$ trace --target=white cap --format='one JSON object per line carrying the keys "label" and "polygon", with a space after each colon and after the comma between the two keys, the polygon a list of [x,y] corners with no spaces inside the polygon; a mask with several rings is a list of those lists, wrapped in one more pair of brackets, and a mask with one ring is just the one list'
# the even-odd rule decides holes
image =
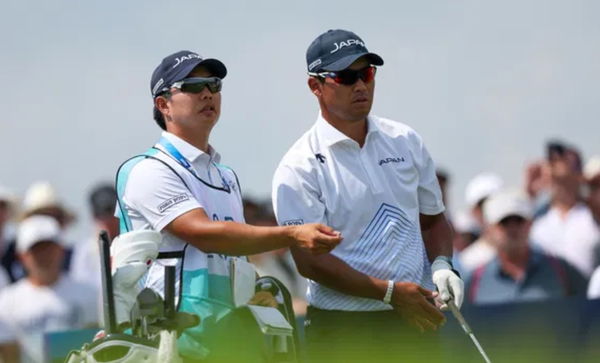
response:
{"label": "white cap", "polygon": [[585,165],[584,170],[584,175],[586,179],[590,180],[594,178],[595,177],[600,175],[600,155],[596,155],[591,157]]}
{"label": "white cap", "polygon": [[30,249],[32,246],[41,241],[53,241],[58,244],[63,245],[62,231],[57,221],[53,217],[38,215],[34,215],[22,221],[18,228],[16,247],[18,252],[23,253]]}
{"label": "white cap", "polygon": [[483,199],[500,190],[504,184],[502,180],[497,174],[487,172],[476,175],[469,183],[466,188],[465,197],[468,207],[472,209]]}
{"label": "white cap", "polygon": [[453,226],[457,233],[467,233],[478,234],[481,232],[480,227],[477,221],[474,217],[473,214],[468,211],[462,210],[454,216],[452,220]]}
{"label": "white cap", "polygon": [[533,215],[533,209],[529,200],[525,195],[525,194],[517,190],[502,190],[490,196],[485,202],[483,206],[484,217],[487,223],[491,225],[496,224],[508,216],[520,216],[526,219],[531,219]]}

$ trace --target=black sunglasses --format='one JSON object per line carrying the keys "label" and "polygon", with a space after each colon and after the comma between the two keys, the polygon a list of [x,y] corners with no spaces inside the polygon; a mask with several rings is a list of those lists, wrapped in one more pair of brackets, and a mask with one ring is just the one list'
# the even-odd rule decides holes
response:
{"label": "black sunglasses", "polygon": [[190,77],[174,83],[169,88],[165,88],[164,91],[167,92],[170,88],[174,88],[186,93],[199,93],[203,91],[206,86],[211,93],[216,93],[221,91],[222,87],[222,82],[220,78],[216,77],[210,77],[206,78],[202,77]]}
{"label": "black sunglasses", "polygon": [[332,78],[336,83],[346,85],[352,85],[356,83],[360,79],[365,83],[373,82],[376,72],[376,66],[369,66],[359,70],[346,69],[341,71],[331,72],[318,72],[320,73],[309,72],[308,75],[317,77],[322,78]]}

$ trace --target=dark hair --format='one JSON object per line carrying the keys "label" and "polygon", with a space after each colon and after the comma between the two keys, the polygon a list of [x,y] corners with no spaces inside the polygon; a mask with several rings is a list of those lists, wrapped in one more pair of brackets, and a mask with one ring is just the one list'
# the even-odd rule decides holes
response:
{"label": "dark hair", "polygon": [[[167,131],[166,124],[164,117],[160,111],[158,110],[156,106],[154,106],[153,109],[153,117],[158,126],[162,129],[166,131]],[[154,99],[155,99],[160,96],[164,97],[168,100],[171,94],[167,91],[160,94],[156,95]]]}
{"label": "dark hair", "polygon": [[107,184],[101,184],[95,187],[91,192],[89,196],[89,200],[92,213],[95,218],[105,217],[108,216],[112,216],[114,213],[117,199],[116,191],[112,184],[105,183]]}
{"label": "dark hair", "polygon": [[166,125],[164,117],[160,111],[154,105],[153,110],[153,117],[158,126],[162,129],[166,131]]}

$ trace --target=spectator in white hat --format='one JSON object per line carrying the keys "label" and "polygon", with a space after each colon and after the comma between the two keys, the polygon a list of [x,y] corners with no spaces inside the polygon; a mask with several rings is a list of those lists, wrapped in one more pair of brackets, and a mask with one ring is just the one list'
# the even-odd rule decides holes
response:
{"label": "spectator in white hat", "polygon": [[479,223],[475,219],[470,211],[461,210],[452,218],[452,222],[455,232],[453,240],[453,246],[455,253],[460,253],[473,244],[477,239],[478,241],[481,232]]}
{"label": "spectator in white hat", "polygon": [[[52,184],[47,181],[40,181],[32,183],[26,191],[22,202],[21,213],[21,220],[31,216],[38,215],[48,216],[53,218],[58,222],[60,227],[63,232],[74,222],[75,218],[73,214],[67,207]],[[70,240],[64,242],[65,258],[64,257],[63,271],[69,271],[73,254],[72,248],[76,243]]]}
{"label": "spectator in white hat", "polygon": [[22,211],[23,219],[33,215],[47,215],[56,219],[59,223],[62,229],[66,228],[70,224],[74,221],[74,216],[65,206],[52,184],[46,181],[39,181],[30,185],[25,194],[22,205]]}
{"label": "spectator in white hat", "polygon": [[531,204],[525,195],[517,191],[503,190],[491,196],[484,205],[484,213],[491,241],[497,249],[497,254],[491,261],[477,268],[470,276],[467,282],[466,295],[467,301],[477,304],[535,301],[574,295],[584,294],[587,281],[576,269],[563,260],[549,255],[529,246],[529,234],[533,212]]}
{"label": "spectator in white hat", "polygon": [[97,324],[98,301],[94,290],[86,285],[73,281],[61,271],[64,257],[63,239],[61,229],[57,221],[51,217],[35,215],[23,220],[18,229],[16,249],[28,276],[0,291],[0,328],[0,344],[7,345],[18,343],[24,361],[41,361],[41,351],[35,342],[39,342],[40,335],[46,332],[81,328]]}
{"label": "spectator in white hat", "polygon": [[581,158],[577,150],[569,146],[555,142],[549,144],[548,162],[550,169],[550,180],[551,202],[548,212],[536,219],[533,224],[531,232],[531,240],[548,253],[561,257],[575,267],[588,279],[599,262],[595,252],[600,245],[600,230],[590,210],[584,201],[581,192],[584,182]]}
{"label": "spectator in white hat", "polygon": [[477,174],[468,184],[465,193],[465,198],[472,215],[479,227],[481,233],[478,239],[462,251],[458,256],[459,263],[458,265],[464,275],[468,275],[477,267],[489,261],[494,257],[496,252],[490,241],[486,224],[483,215],[483,205],[488,197],[502,188],[503,184],[503,180],[496,174],[488,172]]}
{"label": "spectator in white hat", "polygon": [[[584,171],[584,175],[588,188],[587,204],[594,218],[596,225],[600,225],[600,156],[596,155],[591,158],[590,159],[585,166]],[[588,289],[588,297],[591,299],[595,299],[600,298],[600,266],[595,268],[595,270],[591,277]],[[600,252],[596,249],[596,256]]]}

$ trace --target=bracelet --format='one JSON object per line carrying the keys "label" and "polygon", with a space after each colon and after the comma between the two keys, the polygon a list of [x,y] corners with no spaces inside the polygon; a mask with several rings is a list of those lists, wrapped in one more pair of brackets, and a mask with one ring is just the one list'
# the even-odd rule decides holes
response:
{"label": "bracelet", "polygon": [[387,289],[385,295],[383,299],[383,302],[387,304],[390,304],[392,296],[394,285],[394,281],[390,280],[389,279]]}

